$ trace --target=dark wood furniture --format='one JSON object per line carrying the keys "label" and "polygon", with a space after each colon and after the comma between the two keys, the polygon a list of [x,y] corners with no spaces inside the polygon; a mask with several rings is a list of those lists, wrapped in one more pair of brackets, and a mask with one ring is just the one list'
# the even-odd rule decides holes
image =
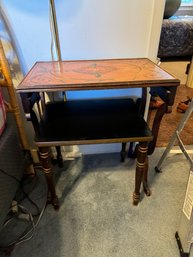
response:
{"label": "dark wood furniture", "polygon": [[[176,88],[179,84],[179,81],[146,58],[140,59],[124,59],[102,60],[67,61],[57,62],[37,62],[32,68],[17,88],[17,90],[22,96],[24,108],[27,118],[31,120],[34,126],[35,132],[35,141],[39,149],[39,154],[45,174],[51,195],[51,201],[55,208],[59,207],[58,199],[56,195],[55,188],[52,176],[50,148],[52,146],[88,144],[113,143],[123,143],[123,147],[122,152],[124,152],[124,147],[127,142],[139,142],[137,149],[135,188],[133,196],[133,202],[136,206],[140,199],[140,187],[142,182],[146,194],[150,195],[147,179],[148,162],[147,155],[149,149],[153,152],[158,132],[158,126],[162,116],[173,103],[175,95]],[[42,108],[43,112],[39,122],[32,108],[34,100],[30,99],[36,99],[39,92],[51,92],[73,90],[88,90],[130,88],[135,88],[138,87],[143,88],[143,93],[148,86],[157,90],[160,87],[165,89],[161,97],[166,101],[160,109],[153,125],[152,132],[143,118],[144,103],[139,105],[129,98],[119,99],[109,99],[66,101],[44,103]],[[142,98],[145,99],[145,92]],[[147,145],[151,142],[151,146]]]}

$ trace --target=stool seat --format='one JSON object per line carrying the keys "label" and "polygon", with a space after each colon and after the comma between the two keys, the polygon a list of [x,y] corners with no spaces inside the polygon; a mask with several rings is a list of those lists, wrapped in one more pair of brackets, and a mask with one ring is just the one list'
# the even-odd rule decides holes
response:
{"label": "stool seat", "polygon": [[128,98],[126,99],[118,99],[76,100],[56,102],[50,102],[45,105],[44,114],[40,121],[38,130],[36,130],[35,141],[38,146],[44,145],[62,145],[106,143],[121,142],[136,142],[151,141],[153,137],[152,133],[139,111],[138,104],[135,103],[133,99]]}

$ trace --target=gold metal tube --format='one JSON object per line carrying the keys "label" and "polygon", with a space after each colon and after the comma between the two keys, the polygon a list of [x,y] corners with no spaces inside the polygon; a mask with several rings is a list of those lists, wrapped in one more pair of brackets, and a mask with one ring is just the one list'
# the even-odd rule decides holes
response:
{"label": "gold metal tube", "polygon": [[58,28],[56,14],[55,5],[54,0],[50,0],[51,11],[52,15],[52,19],[54,31],[54,35],[56,50],[57,56],[59,61],[61,61],[62,60],[61,55],[60,43],[59,39]]}

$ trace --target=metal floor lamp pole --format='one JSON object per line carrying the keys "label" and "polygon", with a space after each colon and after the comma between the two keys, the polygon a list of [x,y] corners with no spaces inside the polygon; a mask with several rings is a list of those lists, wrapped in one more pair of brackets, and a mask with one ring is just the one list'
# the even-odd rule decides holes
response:
{"label": "metal floor lamp pole", "polygon": [[[55,6],[55,4],[54,0],[49,0],[50,5],[51,23],[51,32],[53,36],[56,53],[57,57],[57,61],[62,61],[61,51],[60,44],[58,29],[57,18]],[[67,150],[70,159],[71,159],[75,157],[80,157],[81,155],[81,154],[77,146],[68,146],[68,152]],[[64,91],[62,96],[65,101],[67,100],[67,97],[65,92]],[[64,152],[66,152],[67,147],[66,145],[65,150],[63,149]],[[59,96],[59,99],[61,99],[61,96]],[[67,156],[64,158],[68,158]]]}
{"label": "metal floor lamp pole", "polygon": [[53,29],[52,33],[53,31],[54,42],[55,44],[57,57],[58,61],[61,61],[62,60],[61,55],[60,42],[59,40],[58,27],[56,15],[55,5],[54,0],[50,0],[51,16],[53,28]]}

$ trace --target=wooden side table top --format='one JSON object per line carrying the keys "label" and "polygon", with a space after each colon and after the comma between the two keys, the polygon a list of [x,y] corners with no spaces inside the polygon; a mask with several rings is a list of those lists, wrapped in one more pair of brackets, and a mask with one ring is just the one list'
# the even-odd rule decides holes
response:
{"label": "wooden side table top", "polygon": [[135,59],[115,59],[93,60],[64,61],[36,62],[35,64],[19,85],[17,89],[20,92],[29,92],[52,91],[80,90],[93,89],[91,90],[100,89],[110,89],[135,87],[147,87],[170,86],[179,86],[180,81],[151,61],[146,58],[137,58]]}

